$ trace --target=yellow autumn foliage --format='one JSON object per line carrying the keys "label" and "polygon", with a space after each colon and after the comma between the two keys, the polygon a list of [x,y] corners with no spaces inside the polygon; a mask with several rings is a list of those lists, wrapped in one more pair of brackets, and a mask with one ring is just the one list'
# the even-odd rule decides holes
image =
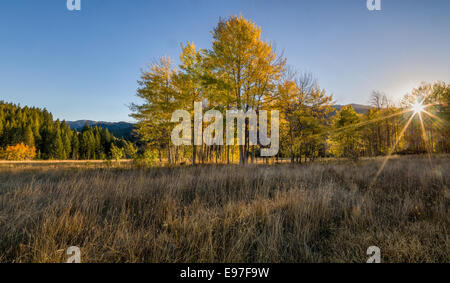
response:
{"label": "yellow autumn foliage", "polygon": [[23,143],[21,143],[13,146],[8,146],[4,149],[0,149],[0,159],[7,160],[15,161],[30,160],[36,157],[36,149],[35,147],[31,147]]}

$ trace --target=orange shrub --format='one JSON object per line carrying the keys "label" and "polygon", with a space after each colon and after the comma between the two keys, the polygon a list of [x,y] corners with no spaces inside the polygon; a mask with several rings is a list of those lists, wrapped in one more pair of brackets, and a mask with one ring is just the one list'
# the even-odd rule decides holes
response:
{"label": "orange shrub", "polygon": [[31,147],[22,143],[21,143],[14,146],[8,146],[3,150],[0,151],[0,159],[19,161],[22,160],[30,160],[36,157],[36,149],[35,147]]}

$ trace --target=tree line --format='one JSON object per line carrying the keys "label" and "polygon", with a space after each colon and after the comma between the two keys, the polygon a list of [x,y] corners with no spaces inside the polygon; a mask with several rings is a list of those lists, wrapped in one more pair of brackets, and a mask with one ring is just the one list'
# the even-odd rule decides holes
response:
{"label": "tree line", "polygon": [[[331,155],[357,158],[361,156],[373,156],[388,155],[393,153],[404,154],[450,153],[449,133],[450,135],[449,118],[450,85],[442,82],[424,83],[404,96],[398,105],[394,104],[386,95],[380,92],[373,92],[370,98],[371,107],[365,115],[359,115],[350,107],[344,107],[334,118],[328,141]],[[422,111],[417,111],[414,107],[419,107]]]}
{"label": "tree line", "polygon": [[[278,110],[280,114],[280,150],[275,159],[283,158],[295,163],[329,156],[357,158],[363,156],[373,156],[404,152],[419,153],[426,151],[437,152],[448,152],[448,117],[449,85],[443,82],[422,85],[406,96],[400,105],[395,105],[383,94],[375,91],[371,98],[372,107],[365,115],[357,114],[350,105],[335,113],[333,97],[320,87],[312,74],[300,74],[287,65],[287,59],[276,53],[272,43],[262,40],[260,27],[241,16],[233,16],[226,19],[221,19],[212,32],[211,48],[200,49],[190,42],[181,45],[179,64],[176,68],[171,58],[164,56],[153,62],[148,69],[142,71],[136,96],[143,100],[143,104],[132,104],[130,116],[137,120],[137,133],[141,146],[157,151],[160,159],[166,159],[170,164],[189,159],[193,164],[207,162],[237,162],[244,164],[255,161],[263,145],[251,145],[248,141],[248,121],[246,121],[246,144],[237,146],[223,145],[212,145],[174,146],[170,140],[172,128],[176,125],[170,121],[174,110],[188,110],[193,120],[194,102],[202,102],[204,110],[218,110],[222,112],[228,110],[245,111]],[[432,116],[416,113],[410,109],[412,104],[420,100],[425,105]],[[407,129],[403,128],[411,114],[414,116]]]}
{"label": "tree line", "polygon": [[64,121],[54,120],[52,114],[45,109],[41,109],[33,107],[24,107],[11,103],[0,101],[0,148],[11,153],[7,156],[21,156],[19,152],[26,152],[30,149],[34,149],[35,153],[26,155],[38,159],[61,160],[71,159],[76,160],[86,160],[105,159],[113,157],[111,149],[114,147],[123,148],[129,143],[125,140],[116,138],[106,129],[95,127],[90,127],[86,124],[80,132],[71,129]]}

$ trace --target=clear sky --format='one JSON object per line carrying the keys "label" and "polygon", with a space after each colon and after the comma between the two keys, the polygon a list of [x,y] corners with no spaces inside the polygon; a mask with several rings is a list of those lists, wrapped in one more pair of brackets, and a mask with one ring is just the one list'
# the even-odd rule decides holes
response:
{"label": "clear sky", "polygon": [[47,108],[57,118],[68,120],[87,119],[109,121],[131,121],[127,104],[140,101],[135,96],[140,70],[158,56],[169,55],[177,61],[181,42],[191,41],[201,48],[210,48],[211,31],[220,18],[239,13],[261,26],[263,39],[276,43],[277,51],[283,51],[290,65],[299,71],[310,71],[318,78],[319,84],[335,97],[338,104],[367,103],[371,90],[380,90],[396,99],[423,81],[450,81],[450,0],[381,0],[382,11],[368,11],[365,0],[280,0],[276,1],[260,0],[175,0],[171,1],[131,0],[81,0],[82,11],[67,11],[66,0],[0,0],[0,100]]}

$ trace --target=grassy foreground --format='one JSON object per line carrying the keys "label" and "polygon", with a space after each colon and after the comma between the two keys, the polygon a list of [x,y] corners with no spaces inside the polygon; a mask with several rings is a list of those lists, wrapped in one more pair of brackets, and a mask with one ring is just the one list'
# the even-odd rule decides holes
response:
{"label": "grassy foreground", "polygon": [[369,186],[381,163],[381,159],[364,161],[357,163],[341,163],[302,165],[208,166],[146,169],[114,168],[59,168],[42,166],[36,167],[0,168],[0,262],[65,262],[65,250],[70,246],[80,246],[82,262],[366,262],[366,249],[373,245],[380,247],[382,262],[450,262],[450,195],[449,191],[450,157],[433,158],[433,170],[425,157],[406,157],[390,161],[373,186]]}

